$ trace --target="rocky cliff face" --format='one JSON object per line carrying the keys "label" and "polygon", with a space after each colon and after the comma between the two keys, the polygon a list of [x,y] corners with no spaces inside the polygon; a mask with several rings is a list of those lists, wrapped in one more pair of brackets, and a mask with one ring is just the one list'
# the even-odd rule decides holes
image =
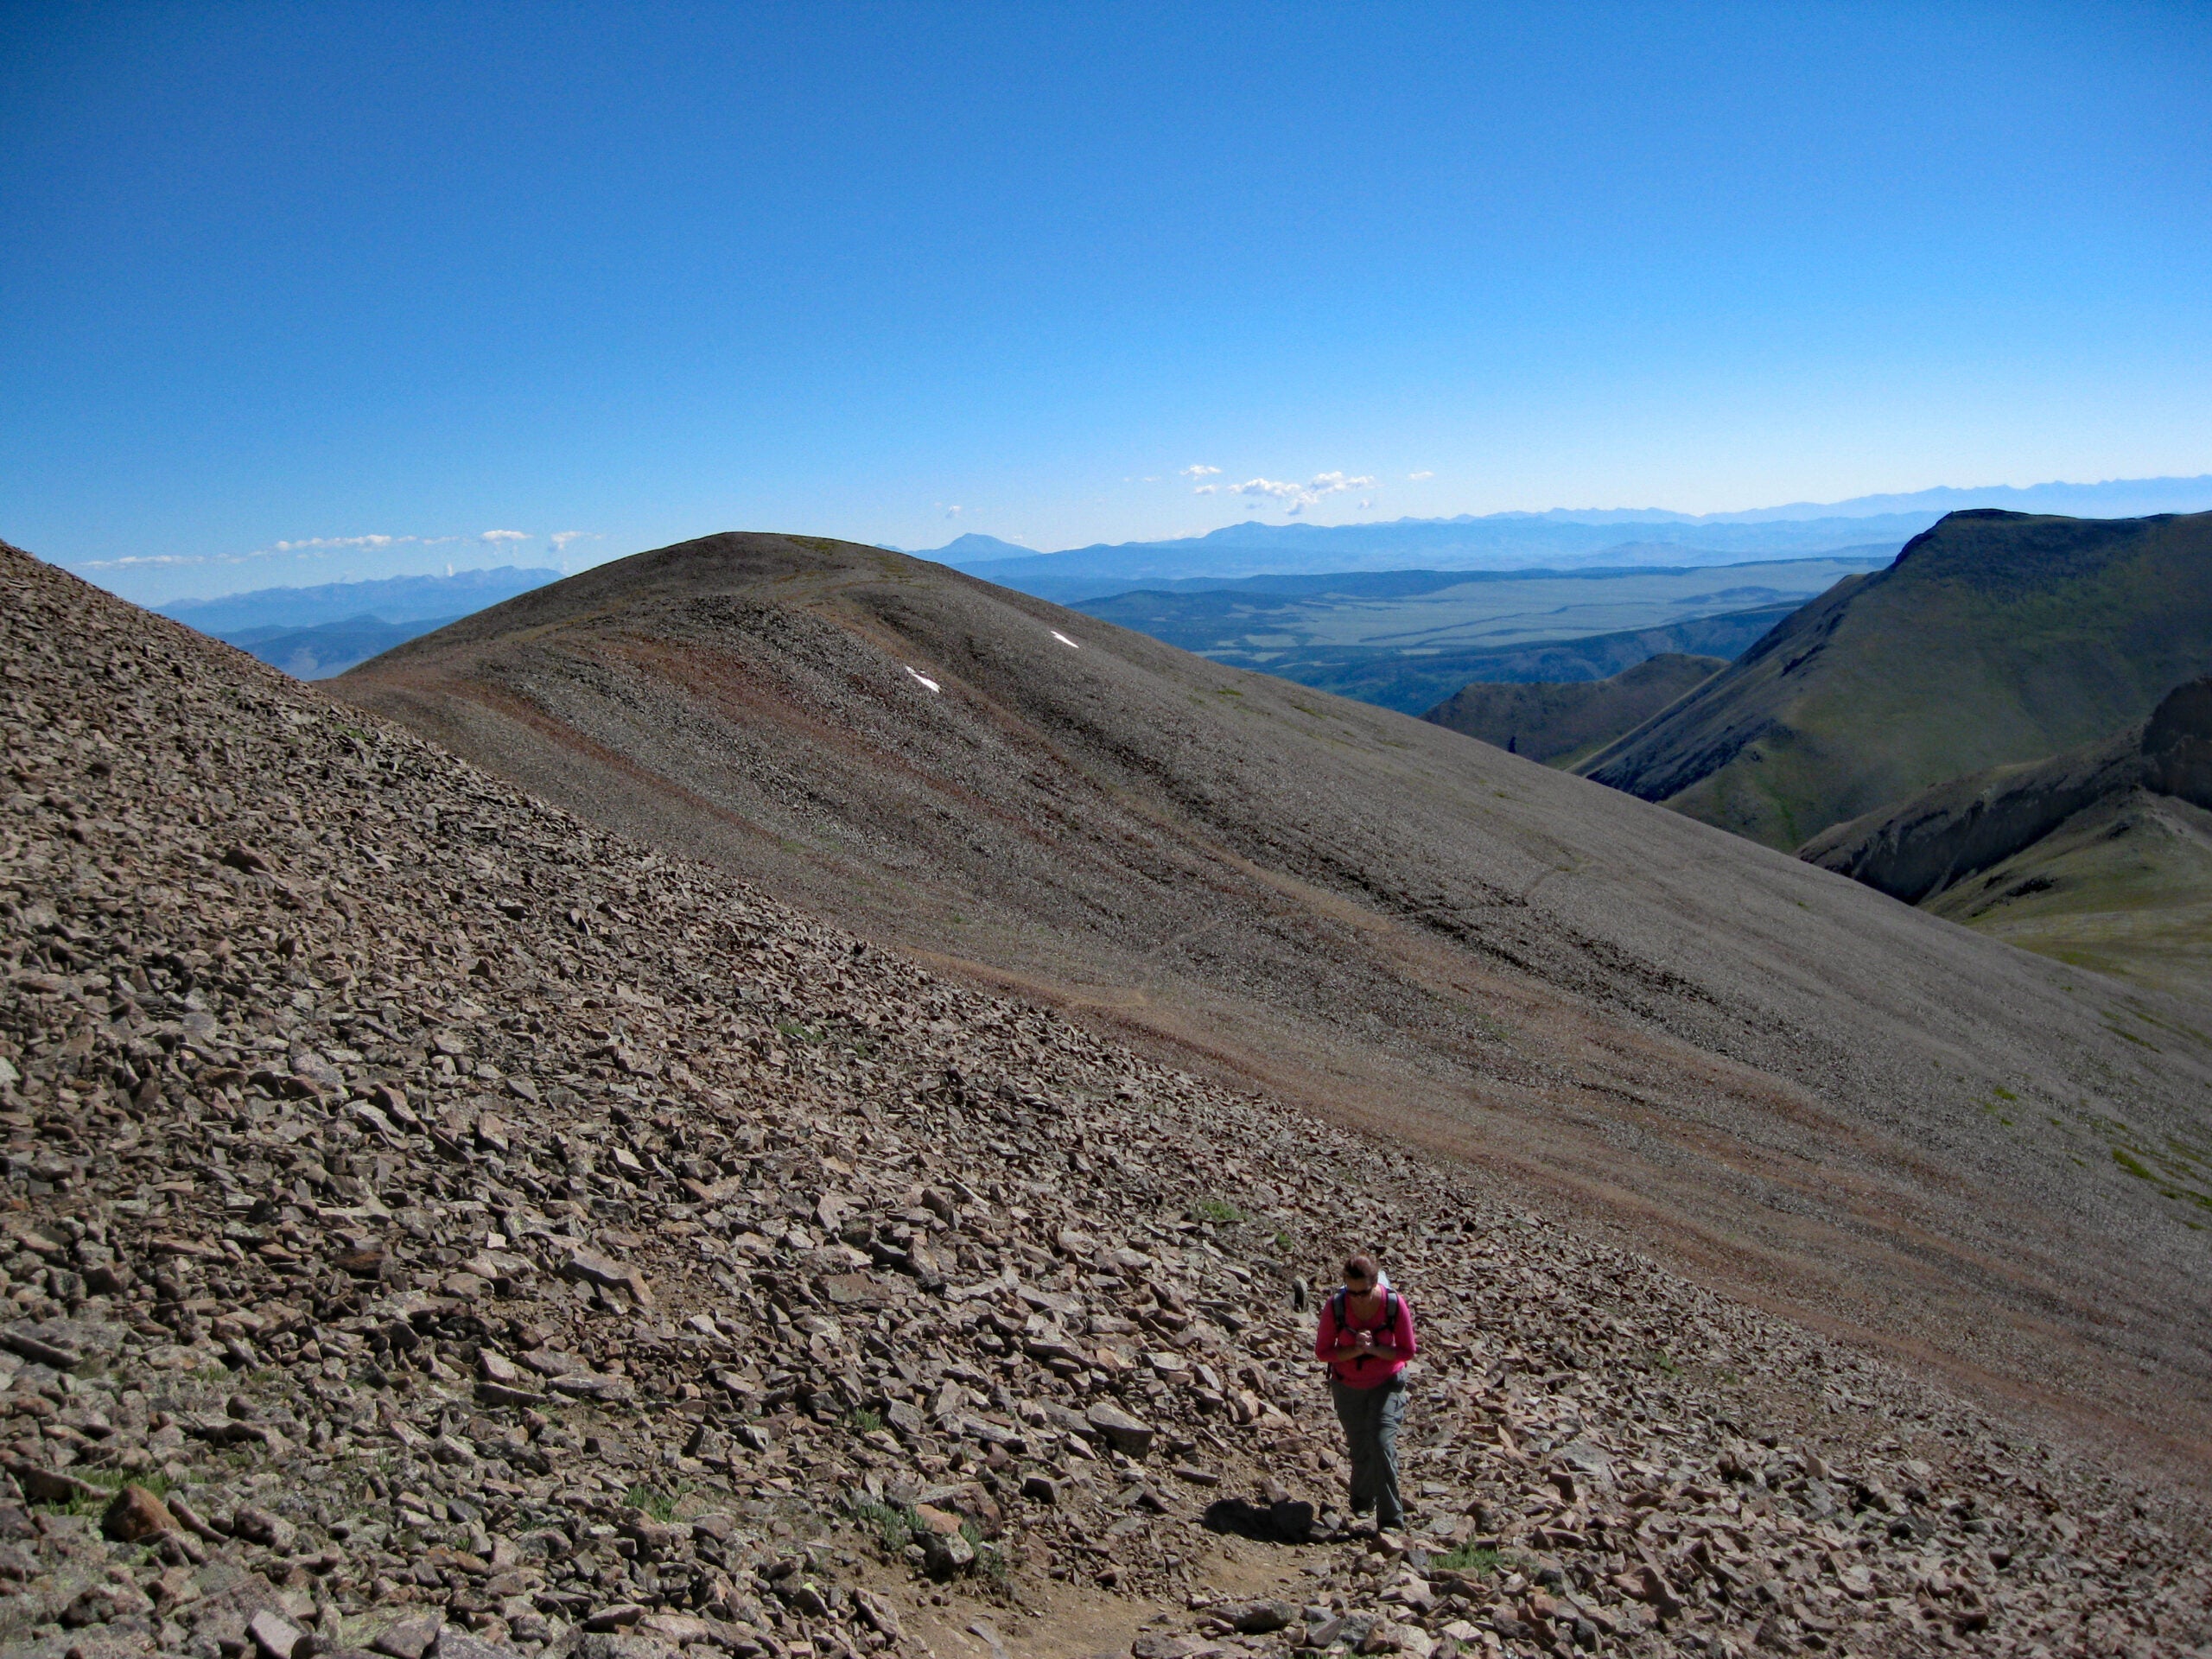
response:
{"label": "rocky cliff face", "polygon": [[[2202,1510],[2160,1481],[2130,1476],[1532,1211],[1476,1174],[1166,1070],[1038,1008],[964,990],[714,872],[588,827],[406,734],[0,549],[8,791],[0,803],[0,1122],[9,1131],[0,1370],[0,1653],[664,1656],[1091,1651],[1103,1630],[1143,1658],[1357,1646],[1362,1652],[1735,1652],[1780,1649],[2180,1652],[2209,1637]],[[1416,1530],[1372,1542],[1347,1531],[1333,1430],[1309,1359],[1306,1287],[1352,1242],[1377,1248],[1423,1320],[1406,1466]]]}

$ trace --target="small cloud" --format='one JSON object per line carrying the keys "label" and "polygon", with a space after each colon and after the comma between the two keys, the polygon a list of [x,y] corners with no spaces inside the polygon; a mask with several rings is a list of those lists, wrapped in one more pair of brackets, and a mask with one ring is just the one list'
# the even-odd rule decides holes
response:
{"label": "small cloud", "polygon": [[1410,481],[1420,481],[1432,478],[1435,475],[1433,470],[1421,470],[1410,473],[1408,476]]}
{"label": "small cloud", "polygon": [[957,518],[964,509],[959,505],[950,505],[936,502],[935,505],[947,519]]}
{"label": "small cloud", "polygon": [[532,539],[531,533],[510,530],[491,530],[481,533],[478,538],[480,542],[494,544]]}
{"label": "small cloud", "polygon": [[556,552],[563,552],[569,543],[578,539],[604,539],[599,533],[575,531],[563,531],[550,534],[547,538]]}
{"label": "small cloud", "polygon": [[1198,486],[1192,493],[1198,495],[1209,495],[1219,493],[1223,486],[1211,484]]}
{"label": "small cloud", "polygon": [[279,553],[335,549],[380,549],[392,545],[415,543],[417,537],[372,534],[349,537],[316,537],[295,541],[280,539],[268,550]]}
{"label": "small cloud", "polygon": [[1226,486],[1230,493],[1250,498],[1263,497],[1281,501],[1294,514],[1330,495],[1373,486],[1376,480],[1371,476],[1349,476],[1339,470],[1316,475],[1305,484],[1257,477],[1241,484]]}
{"label": "small cloud", "polygon": [[1357,505],[1359,510],[1363,511],[1372,510],[1375,505],[1372,498],[1362,499]]}
{"label": "small cloud", "polygon": [[1219,467],[1200,464],[1194,464],[1179,470],[1176,475],[1195,480],[1218,474],[1223,471]]}
{"label": "small cloud", "polygon": [[131,556],[114,559],[75,562],[67,568],[78,570],[118,569],[153,567],[192,566],[212,562],[213,556]]}

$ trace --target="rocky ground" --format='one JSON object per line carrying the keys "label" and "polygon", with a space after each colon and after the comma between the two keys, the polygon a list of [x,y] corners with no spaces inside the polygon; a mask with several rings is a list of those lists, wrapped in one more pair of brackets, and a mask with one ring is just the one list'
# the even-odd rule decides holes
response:
{"label": "rocky ground", "polygon": [[[391,1656],[1094,1652],[1100,1611],[1137,1659],[1350,1647],[1363,1653],[2191,1653],[2211,1638],[2203,1510],[2192,1497],[2007,1428],[1952,1396],[1530,1212],[1471,1175],[1162,1069],[1045,1011],[969,993],[718,875],[588,829],[420,741],[8,550],[1,629],[8,777],[0,801],[0,1119],[10,1136],[0,1212],[0,1440],[13,1493],[0,1506],[0,1655]],[[1376,1249],[1422,1321],[1406,1455],[1414,1528],[1395,1541],[1349,1531],[1333,1427],[1310,1354],[1312,1284],[1351,1245]]]}

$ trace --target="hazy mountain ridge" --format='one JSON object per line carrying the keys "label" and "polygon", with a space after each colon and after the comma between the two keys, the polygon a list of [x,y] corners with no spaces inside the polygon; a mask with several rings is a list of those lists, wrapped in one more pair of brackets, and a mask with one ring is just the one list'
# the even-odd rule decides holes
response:
{"label": "hazy mountain ridge", "polygon": [[1588,563],[1610,552],[1617,563],[1726,562],[1765,554],[1834,550],[1884,543],[1886,554],[1950,512],[1980,507],[2050,515],[2119,517],[2212,510],[2212,475],[2077,483],[2056,481],[2028,486],[1951,487],[1699,515],[1660,509],[1565,509],[1336,525],[1245,522],[1194,537],[1090,546],[1045,553],[975,532],[918,555],[1059,602],[1088,597],[1127,582],[1319,569],[1333,556],[1347,569],[1376,569],[1380,560],[1504,568],[1518,553],[1528,564]]}
{"label": "hazy mountain ridge", "polygon": [[217,637],[296,678],[307,680],[328,677],[403,643],[459,620],[455,615],[394,623],[369,613],[303,628],[275,626],[227,631]]}
{"label": "hazy mountain ridge", "polygon": [[454,618],[559,579],[561,572],[550,569],[503,566],[461,571],[448,576],[412,575],[302,587],[271,588],[211,598],[178,600],[152,609],[231,644],[241,643],[232,636],[250,631],[276,628],[302,630],[372,617],[387,625]]}
{"label": "hazy mountain ridge", "polygon": [[1188,540],[1100,546],[1054,554],[959,560],[956,567],[980,578],[1065,604],[1122,592],[1155,582],[1267,575],[1387,570],[1421,566],[1496,571],[1604,567],[1682,567],[1842,554],[1885,562],[1929,520],[1910,514],[1889,520],[1786,521],[1773,524],[1678,524],[1659,520],[1639,522],[1636,538],[1624,542],[1618,526],[1529,516],[1510,519],[1408,520],[1382,526],[1236,525]]}

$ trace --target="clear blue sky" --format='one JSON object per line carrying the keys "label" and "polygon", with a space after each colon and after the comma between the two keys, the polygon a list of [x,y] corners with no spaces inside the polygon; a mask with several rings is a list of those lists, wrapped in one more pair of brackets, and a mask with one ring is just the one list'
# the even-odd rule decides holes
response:
{"label": "clear blue sky", "polygon": [[[726,527],[799,530],[925,547],[971,529],[1047,547],[1183,532],[1296,509],[1319,522],[1565,505],[1723,509],[1927,486],[2212,472],[2212,7],[2188,4],[1474,6],[414,6],[45,4],[0,10],[0,535],[67,564],[162,558],[92,574],[144,598],[516,559],[586,561]],[[424,539],[302,557],[276,545],[374,536]]]}

